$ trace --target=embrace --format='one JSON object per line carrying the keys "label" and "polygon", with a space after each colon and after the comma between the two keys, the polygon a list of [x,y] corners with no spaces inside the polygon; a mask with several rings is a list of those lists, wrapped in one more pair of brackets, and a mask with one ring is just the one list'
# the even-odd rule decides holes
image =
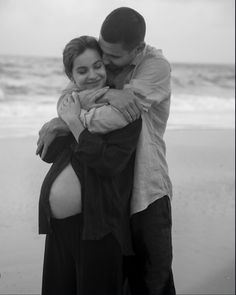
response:
{"label": "embrace", "polygon": [[43,161],[52,164],[42,184],[39,203],[39,234],[46,234],[42,284],[42,295],[176,295],[172,271],[171,203],[172,188],[165,156],[165,144],[163,139],[169,114],[171,93],[170,84],[170,65],[160,50],[145,44],[146,25],[143,16],[132,8],[122,7],[114,10],[106,18],[101,27],[99,38],[84,35],[73,39],[65,46],[63,53],[64,69],[69,81],[57,103],[57,117],[43,125],[39,133],[36,152]]}

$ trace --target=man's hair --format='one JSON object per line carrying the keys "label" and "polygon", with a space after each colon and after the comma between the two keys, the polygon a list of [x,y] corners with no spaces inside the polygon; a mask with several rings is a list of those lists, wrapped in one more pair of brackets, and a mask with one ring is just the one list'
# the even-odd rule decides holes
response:
{"label": "man's hair", "polygon": [[63,60],[64,68],[65,72],[69,79],[73,78],[72,77],[73,63],[75,59],[87,49],[93,49],[97,51],[102,57],[102,51],[96,38],[89,36],[80,36],[82,37],[75,38],[70,41],[65,47],[63,51]]}
{"label": "man's hair", "polygon": [[123,48],[126,50],[131,50],[140,44],[144,40],[146,31],[146,25],[143,16],[133,9],[126,7],[122,7],[116,9],[109,14],[104,21],[102,25],[100,33],[104,41],[111,43],[117,44],[118,43],[122,44]]}

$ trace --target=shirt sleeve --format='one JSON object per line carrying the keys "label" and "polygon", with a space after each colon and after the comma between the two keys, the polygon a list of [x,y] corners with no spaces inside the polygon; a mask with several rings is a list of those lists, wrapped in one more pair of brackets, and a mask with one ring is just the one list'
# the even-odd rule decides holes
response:
{"label": "shirt sleeve", "polygon": [[142,125],[142,120],[141,118],[121,129],[113,131],[105,135],[100,134],[96,133],[93,134],[86,129],[80,134],[78,143],[75,152],[75,156],[82,162],[87,166],[95,169],[97,173],[103,176],[111,177],[121,172],[126,166],[136,148],[139,136],[141,131]]}
{"label": "shirt sleeve", "polygon": [[92,133],[107,133],[111,131],[125,127],[128,123],[119,110],[112,106],[107,104],[98,108],[93,108],[88,111],[82,110],[81,109],[80,119],[85,128],[86,128]]}
{"label": "shirt sleeve", "polygon": [[[43,159],[42,159],[44,162],[51,163],[55,162],[60,153],[68,146],[70,145],[73,139],[73,135],[71,134],[68,135],[56,137],[53,141],[48,147],[48,149]],[[42,150],[39,154],[41,157],[41,155]]]}
{"label": "shirt sleeve", "polygon": [[71,80],[66,87],[66,89],[65,87],[62,91],[62,95],[64,95],[68,93],[72,93],[74,91],[78,91],[78,88]]}
{"label": "shirt sleeve", "polygon": [[57,104],[57,110],[58,108],[58,107],[60,103],[64,97],[64,96],[68,94],[72,94],[72,92],[77,91],[78,91],[78,88],[71,80],[66,87],[66,89],[65,87],[62,91],[62,93],[59,98]]}
{"label": "shirt sleeve", "polygon": [[138,67],[134,71],[132,78],[128,84],[125,84],[124,88],[132,89],[133,91],[137,93],[137,97],[139,98],[141,103],[146,111],[150,108],[153,103],[157,103],[158,104],[165,99],[169,97],[171,92],[170,83],[171,77],[170,75],[171,71],[169,63],[165,59],[161,58],[148,57],[142,61]]}

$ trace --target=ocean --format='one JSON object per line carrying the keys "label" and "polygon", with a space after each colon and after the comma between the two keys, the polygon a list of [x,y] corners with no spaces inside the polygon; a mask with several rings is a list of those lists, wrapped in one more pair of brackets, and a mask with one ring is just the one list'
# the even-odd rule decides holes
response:
{"label": "ocean", "polygon": [[[58,58],[23,56],[0,56],[0,138],[7,137],[21,137],[33,135],[37,135],[40,128],[45,122],[56,116],[56,102],[62,90],[67,84],[68,80],[63,71],[62,59]],[[189,129],[193,128],[204,129],[233,129],[235,124],[234,114],[235,108],[235,69],[233,65],[198,64],[172,63],[172,85],[171,108],[167,129]]]}

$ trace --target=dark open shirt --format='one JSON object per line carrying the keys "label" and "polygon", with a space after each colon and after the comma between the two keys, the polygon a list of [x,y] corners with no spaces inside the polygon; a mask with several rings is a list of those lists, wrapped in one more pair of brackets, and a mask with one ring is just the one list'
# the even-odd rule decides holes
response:
{"label": "dark open shirt", "polygon": [[130,214],[129,209],[130,198],[132,193],[135,152],[139,136],[142,126],[142,120],[140,118],[134,122],[121,129],[113,131],[107,134],[92,134],[86,129],[79,135],[79,143],[77,143],[72,135],[56,138],[50,147],[44,159],[47,163],[53,163],[44,180],[41,189],[39,205],[39,234],[51,233],[50,221],[52,216],[50,208],[49,199],[50,190],[53,183],[56,178],[70,162],[80,181],[81,185],[83,228],[83,239],[92,240],[100,239],[109,233],[113,233],[116,238],[122,247],[123,253],[130,254],[132,249],[131,244],[129,218]]}

